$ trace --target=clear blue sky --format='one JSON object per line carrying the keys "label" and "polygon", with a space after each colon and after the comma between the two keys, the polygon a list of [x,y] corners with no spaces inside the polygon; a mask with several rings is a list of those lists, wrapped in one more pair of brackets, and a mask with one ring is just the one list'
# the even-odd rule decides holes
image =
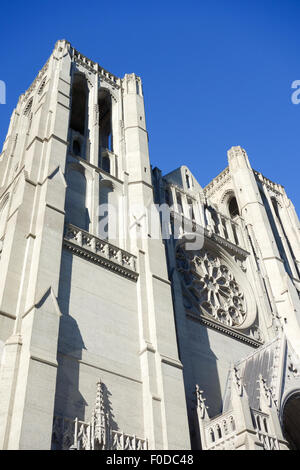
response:
{"label": "clear blue sky", "polygon": [[47,1],[9,2],[1,4],[1,65],[0,78],[7,83],[7,105],[0,105],[0,141],[4,140],[10,116],[20,94],[26,90],[50,54],[57,39],[66,38],[81,52],[118,76],[134,72],[143,78],[147,123],[150,139],[150,155],[153,166],[158,166],[166,173],[183,164],[188,165],[203,187],[227,165],[226,151],[233,145],[241,145],[247,150],[252,166],[271,179],[284,185],[300,213],[299,173],[300,141],[299,137],[300,105],[291,104],[291,83],[300,78],[300,38],[299,34],[300,0],[234,0],[112,1],[67,1]]}

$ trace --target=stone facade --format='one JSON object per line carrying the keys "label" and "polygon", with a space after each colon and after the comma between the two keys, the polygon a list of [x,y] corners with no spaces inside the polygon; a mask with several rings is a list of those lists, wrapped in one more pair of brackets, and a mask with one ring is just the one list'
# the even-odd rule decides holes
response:
{"label": "stone facade", "polygon": [[[163,177],[160,170],[150,166],[141,79],[134,74],[118,78],[78,52],[66,40],[61,40],[27,92],[21,96],[14,112],[0,158],[0,395],[0,449],[283,449],[300,446],[300,385],[300,252],[299,223],[295,210],[284,189],[251,168],[247,154],[240,146],[228,151],[228,167],[203,189],[185,165]],[[159,229],[155,236],[148,228],[149,213],[153,208]],[[169,220],[159,219],[159,209],[168,207]]]}

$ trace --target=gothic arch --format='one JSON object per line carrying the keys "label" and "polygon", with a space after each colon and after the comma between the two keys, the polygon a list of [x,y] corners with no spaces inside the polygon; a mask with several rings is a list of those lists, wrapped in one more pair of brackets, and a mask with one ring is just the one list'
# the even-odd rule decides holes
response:
{"label": "gothic arch", "polygon": [[240,213],[239,208],[238,202],[234,191],[233,189],[227,189],[223,194],[220,201],[224,209],[224,213],[229,217],[233,219]]}
{"label": "gothic arch", "polygon": [[285,437],[290,445],[291,449],[296,450],[300,450],[300,389],[297,389],[288,394],[285,399],[281,411],[281,415],[282,429]]}
{"label": "gothic arch", "polygon": [[118,102],[118,96],[112,88],[108,83],[100,79],[99,82],[99,92],[102,88],[102,90],[106,90],[107,94],[108,92],[112,100],[116,103]]}
{"label": "gothic arch", "polygon": [[100,87],[98,93],[98,109],[99,131],[99,167],[103,167],[103,159],[102,152],[105,150],[113,151],[113,143],[112,120],[112,103],[111,94],[106,87]]}
{"label": "gothic arch", "polygon": [[71,95],[72,99],[71,100],[70,127],[73,131],[77,132],[83,136],[86,136],[87,132],[88,124],[88,107],[89,89],[87,79],[85,74],[81,72],[75,71],[72,78]]}
{"label": "gothic arch", "polygon": [[229,200],[231,197],[235,196],[235,193],[233,189],[227,189],[223,194],[220,200],[221,204],[226,204]]}

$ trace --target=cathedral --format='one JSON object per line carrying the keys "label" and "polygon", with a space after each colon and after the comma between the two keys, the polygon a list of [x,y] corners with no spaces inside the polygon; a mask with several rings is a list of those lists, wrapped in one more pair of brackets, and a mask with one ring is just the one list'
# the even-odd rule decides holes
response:
{"label": "cathedral", "polygon": [[253,168],[245,149],[236,145],[228,151],[228,165],[204,188],[185,165],[165,175],[150,165],[142,83],[134,73],[118,78],[73,48],[67,40],[58,40],[50,57],[28,90],[20,97],[12,116],[0,159],[0,449],[89,450],[300,450],[300,241],[298,216],[282,185],[273,182]]}

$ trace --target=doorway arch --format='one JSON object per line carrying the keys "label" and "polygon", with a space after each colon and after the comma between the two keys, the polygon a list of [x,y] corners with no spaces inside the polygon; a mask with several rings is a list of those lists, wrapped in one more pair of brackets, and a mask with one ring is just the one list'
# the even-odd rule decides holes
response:
{"label": "doorway arch", "polygon": [[291,450],[300,450],[300,389],[287,397],[283,408],[282,417],[282,427],[283,433],[290,446]]}

